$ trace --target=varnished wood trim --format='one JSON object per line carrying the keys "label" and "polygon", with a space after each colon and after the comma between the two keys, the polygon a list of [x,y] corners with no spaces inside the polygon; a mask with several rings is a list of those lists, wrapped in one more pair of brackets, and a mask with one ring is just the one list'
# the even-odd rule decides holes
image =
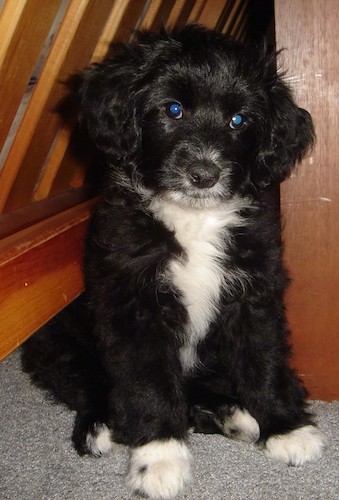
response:
{"label": "varnished wood trim", "polygon": [[3,240],[0,244],[0,273],[1,279],[0,302],[1,313],[0,318],[0,358],[1,360],[83,291],[82,265],[84,237],[91,208],[94,201],[90,201],[54,216],[13,235]]}

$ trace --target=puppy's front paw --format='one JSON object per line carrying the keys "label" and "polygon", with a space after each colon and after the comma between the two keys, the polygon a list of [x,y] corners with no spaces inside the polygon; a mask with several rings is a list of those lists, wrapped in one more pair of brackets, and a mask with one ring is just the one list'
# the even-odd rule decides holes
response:
{"label": "puppy's front paw", "polygon": [[312,462],[316,461],[322,456],[326,443],[326,438],[318,428],[312,425],[307,425],[292,431],[286,434],[272,436],[267,440],[264,452],[267,457],[282,461],[290,465],[297,466],[302,465],[307,462]]}
{"label": "puppy's front paw", "polygon": [[132,452],[129,471],[127,477],[127,485],[135,492],[152,499],[172,499],[179,493],[190,480],[191,476],[190,464],[191,458],[190,453],[186,445],[182,442],[174,439],[163,441],[154,441],[142,446],[135,448]]}

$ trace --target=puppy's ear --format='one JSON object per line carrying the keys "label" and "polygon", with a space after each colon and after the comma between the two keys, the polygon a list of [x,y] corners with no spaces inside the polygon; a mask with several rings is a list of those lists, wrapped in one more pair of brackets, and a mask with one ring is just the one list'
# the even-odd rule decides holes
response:
{"label": "puppy's ear", "polygon": [[125,161],[134,155],[137,149],[139,141],[138,135],[139,131],[135,109],[136,81],[134,64],[132,54],[130,59],[127,58],[127,49],[117,57],[110,58],[101,63],[92,65],[83,72],[83,81],[79,91],[79,115],[80,123],[86,127],[90,136],[99,150],[109,157]]}
{"label": "puppy's ear", "polygon": [[282,77],[277,74],[274,60],[274,68],[271,59],[266,70],[266,88],[268,103],[268,114],[264,136],[264,141],[258,156],[257,168],[255,174],[256,179],[253,179],[259,187],[264,188],[279,184],[289,175],[296,163],[300,162],[313,145],[315,136],[312,120],[310,114],[303,109],[297,107],[289,89],[282,79]]}

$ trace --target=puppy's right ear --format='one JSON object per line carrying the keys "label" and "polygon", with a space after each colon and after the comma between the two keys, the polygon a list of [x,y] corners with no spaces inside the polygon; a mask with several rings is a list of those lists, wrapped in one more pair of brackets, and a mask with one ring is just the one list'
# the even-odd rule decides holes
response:
{"label": "puppy's right ear", "polygon": [[137,118],[135,99],[136,91],[135,69],[131,60],[122,60],[118,58],[108,58],[105,62],[94,64],[83,71],[83,81],[78,94],[80,102],[79,115],[80,123],[86,127],[90,136],[99,150],[109,157],[119,160],[128,161],[136,152],[139,142],[139,129]]}

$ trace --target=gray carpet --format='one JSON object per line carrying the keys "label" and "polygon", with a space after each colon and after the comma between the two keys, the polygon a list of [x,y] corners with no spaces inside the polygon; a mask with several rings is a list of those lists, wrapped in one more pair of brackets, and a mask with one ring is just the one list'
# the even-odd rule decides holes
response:
{"label": "gray carpet", "polygon": [[[49,499],[68,500],[124,500],[132,498],[124,488],[124,475],[127,466],[128,452],[124,447],[120,447],[110,456],[98,459],[87,457],[81,458],[75,453],[70,440],[74,415],[65,408],[51,403],[43,392],[31,386],[27,376],[20,372],[19,354],[15,353],[1,363],[0,370],[0,500],[45,500]],[[289,467],[280,463],[267,460],[255,446],[234,442],[220,436],[192,435],[190,441],[195,463],[193,485],[177,499],[204,500],[300,499],[316,499],[337,500],[339,496],[339,402],[328,403],[314,402],[311,409],[318,414],[318,423],[329,439],[329,446],[325,456],[317,463],[299,467]]]}

